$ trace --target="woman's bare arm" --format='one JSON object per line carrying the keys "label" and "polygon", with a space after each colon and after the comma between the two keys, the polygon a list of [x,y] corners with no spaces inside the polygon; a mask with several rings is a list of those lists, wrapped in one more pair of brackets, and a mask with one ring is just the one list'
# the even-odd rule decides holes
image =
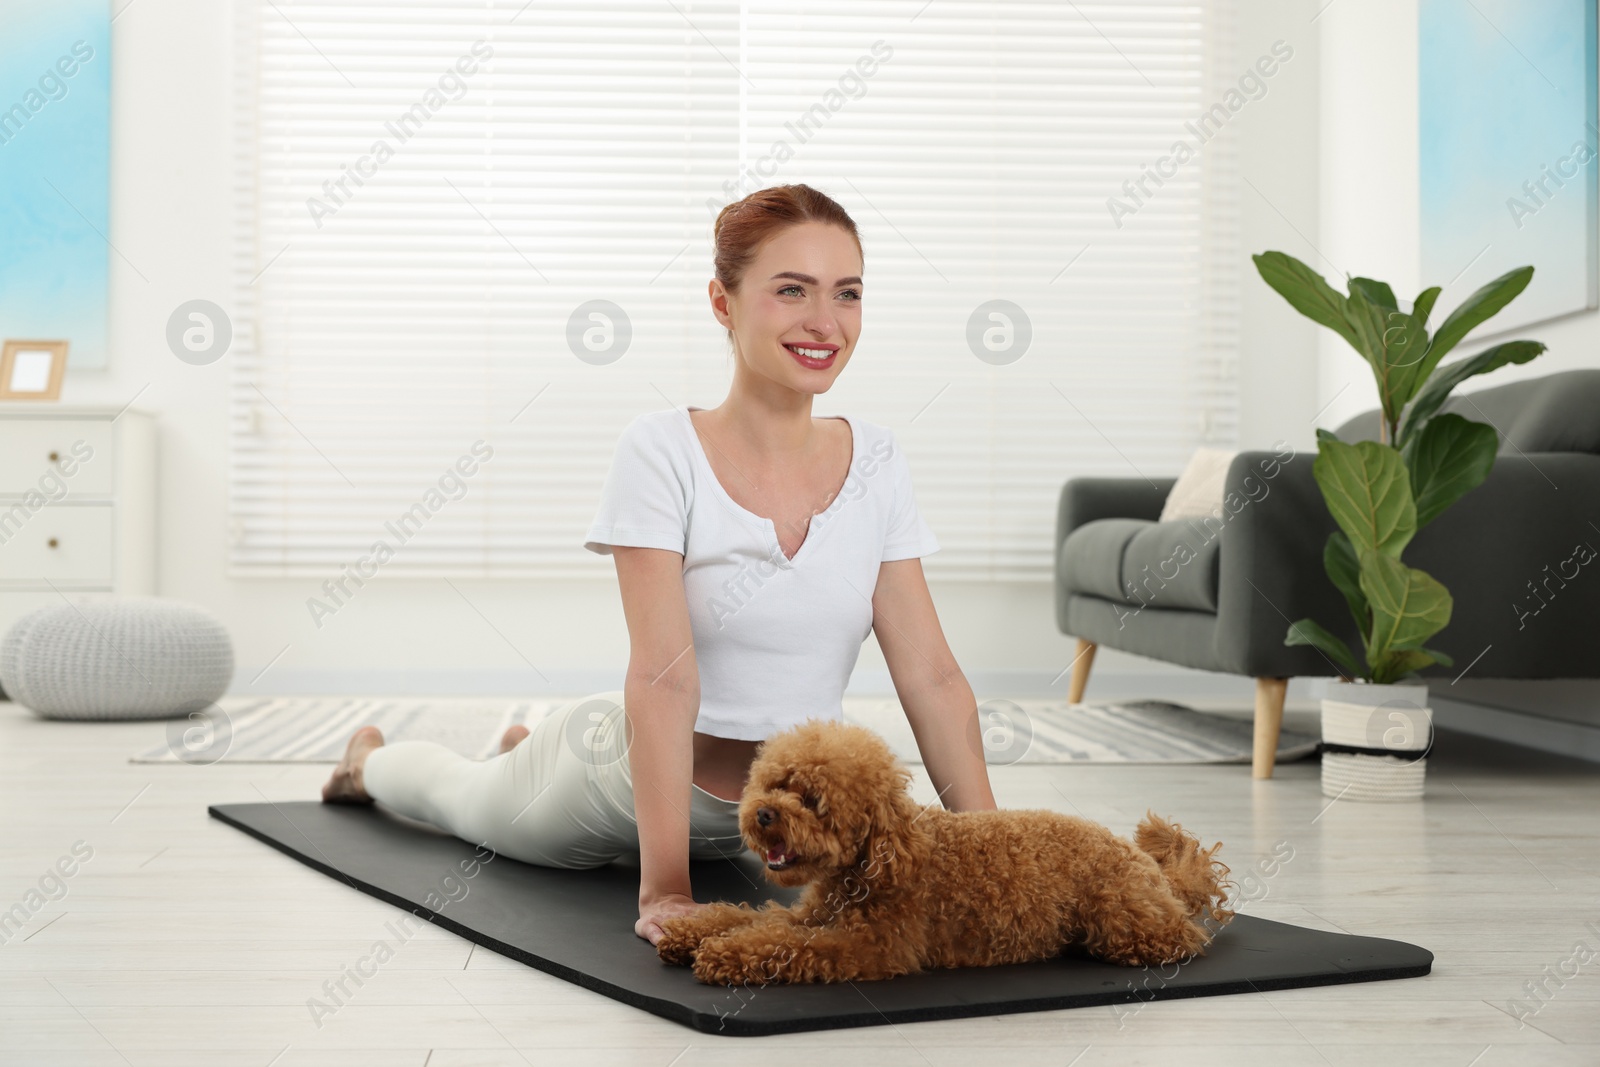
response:
{"label": "woman's bare arm", "polygon": [[927,772],[944,806],[951,811],[992,810],[997,807],[987,772],[974,694],[947,645],[918,557],[882,563],[872,601],[873,625],[893,683],[914,734]]}
{"label": "woman's bare arm", "polygon": [[640,841],[640,909],[671,896],[691,897],[688,852],[693,754],[693,726],[700,706],[699,678],[682,575],[682,554],[662,549],[616,546],[613,551],[630,639],[630,659],[624,687],[625,711],[631,735],[628,751]]}

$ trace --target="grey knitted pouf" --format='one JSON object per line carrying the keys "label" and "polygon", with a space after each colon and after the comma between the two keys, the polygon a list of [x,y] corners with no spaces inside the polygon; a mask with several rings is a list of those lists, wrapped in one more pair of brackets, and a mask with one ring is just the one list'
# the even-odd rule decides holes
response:
{"label": "grey knitted pouf", "polygon": [[226,628],[209,612],[185,602],[148,597],[46,606],[19,619],[0,641],[0,684],[10,699],[48,719],[123,720],[177,718],[205,708],[225,693],[234,672],[233,650]]}

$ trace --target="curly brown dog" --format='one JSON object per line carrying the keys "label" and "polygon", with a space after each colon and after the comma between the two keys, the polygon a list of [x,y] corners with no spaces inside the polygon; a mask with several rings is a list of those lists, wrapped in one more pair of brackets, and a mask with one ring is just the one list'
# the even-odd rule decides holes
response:
{"label": "curly brown dog", "polygon": [[957,812],[915,804],[905,788],[911,776],[876,733],[861,726],[815,720],[768,737],[757,751],[741,800],[740,823],[744,843],[766,859],[766,877],[776,885],[808,887],[792,906],[719,903],[663,922],[657,953],[668,964],[690,964],[699,980],[715,985],[874,980],[936,968],[996,965],[1049,958],[1075,943],[1099,959],[1127,965],[1162,965],[1201,954],[1210,937],[1204,918],[1225,924],[1234,914],[1222,905],[1227,868],[1188,833],[1151,813],[1138,825],[1135,844],[1088,820],[1042,809]]}

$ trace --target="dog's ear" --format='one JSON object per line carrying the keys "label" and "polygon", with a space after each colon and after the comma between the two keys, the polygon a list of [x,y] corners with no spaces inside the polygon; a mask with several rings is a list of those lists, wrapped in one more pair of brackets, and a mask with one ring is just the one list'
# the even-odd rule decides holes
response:
{"label": "dog's ear", "polygon": [[870,867],[901,864],[910,858],[911,851],[909,837],[910,829],[921,810],[910,798],[907,787],[912,776],[908,770],[896,763],[883,782],[879,783],[869,807],[869,822],[860,860]]}

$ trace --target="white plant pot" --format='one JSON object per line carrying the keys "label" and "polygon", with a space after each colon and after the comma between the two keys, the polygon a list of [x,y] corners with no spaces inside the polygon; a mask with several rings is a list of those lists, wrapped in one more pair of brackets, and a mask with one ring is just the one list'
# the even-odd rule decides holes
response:
{"label": "white plant pot", "polygon": [[1325,796],[1362,801],[1399,801],[1420,799],[1424,794],[1426,755],[1433,743],[1432,712],[1427,703],[1427,686],[1418,684],[1375,684],[1332,682],[1321,704],[1322,741],[1330,747],[1322,752],[1321,787]]}

